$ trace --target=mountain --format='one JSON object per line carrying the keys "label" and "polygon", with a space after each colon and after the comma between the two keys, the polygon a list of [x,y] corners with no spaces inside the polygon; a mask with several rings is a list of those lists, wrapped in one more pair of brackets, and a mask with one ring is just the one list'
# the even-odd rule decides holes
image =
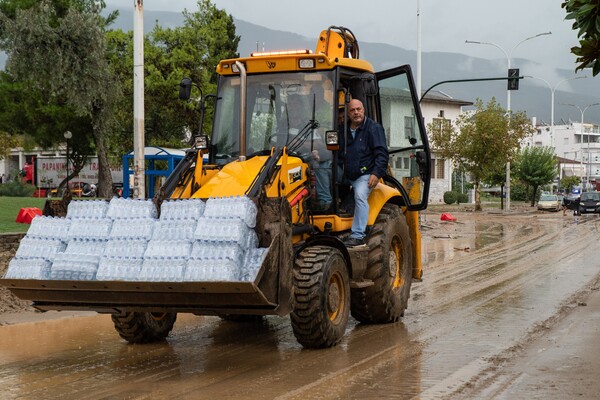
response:
{"label": "mountain", "polygon": [[[506,76],[506,60],[488,60],[455,53],[435,52],[422,52],[422,90],[424,91],[436,83],[449,80],[483,78],[492,78]],[[551,93],[550,84],[555,85],[563,80],[574,76],[574,70],[556,70],[531,60],[513,59],[512,64],[520,67],[520,74],[542,77],[552,76],[547,85],[540,79],[526,78],[520,81],[520,90],[511,92],[511,110],[516,111],[525,111],[529,117],[536,117],[538,121],[550,124],[551,104]],[[318,32],[311,39],[297,34],[267,28],[235,18],[236,31],[241,38],[238,50],[241,56],[246,56],[257,50],[308,49],[314,50]],[[578,75],[588,75],[588,79],[578,79],[560,84],[555,93],[555,107],[554,118],[555,124],[571,120],[581,122],[581,112],[574,107],[561,104],[574,104],[583,108],[587,105],[600,102],[600,80],[591,77],[591,72],[586,71]],[[477,98],[487,102],[494,96],[502,106],[506,108],[506,81],[485,81],[483,82],[447,83],[434,88],[454,98],[474,102]],[[376,70],[382,70],[403,64],[411,64],[416,75],[416,51],[381,43],[360,42],[359,32],[355,32],[358,36],[362,58],[370,61]],[[183,24],[183,17],[181,13],[144,10],[144,31],[149,34],[157,23],[164,27],[175,27]],[[119,9],[120,15],[112,27],[113,29],[131,30],[133,25],[133,14],[131,9]],[[585,122],[600,123],[600,107],[591,107],[585,114]],[[5,55],[0,52],[0,68],[4,67]]]}

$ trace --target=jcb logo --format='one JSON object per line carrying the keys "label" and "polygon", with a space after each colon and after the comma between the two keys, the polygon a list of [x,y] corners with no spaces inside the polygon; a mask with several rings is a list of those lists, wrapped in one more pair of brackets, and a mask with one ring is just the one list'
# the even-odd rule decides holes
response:
{"label": "jcb logo", "polygon": [[276,67],[276,62],[270,61],[266,61],[267,67],[270,69],[272,69]]}

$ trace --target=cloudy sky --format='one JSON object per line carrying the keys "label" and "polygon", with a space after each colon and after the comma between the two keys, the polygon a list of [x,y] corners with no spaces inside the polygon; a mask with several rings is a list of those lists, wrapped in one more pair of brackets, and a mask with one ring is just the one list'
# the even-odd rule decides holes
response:
{"label": "cloudy sky", "polygon": [[[212,0],[213,4],[239,19],[274,29],[283,30],[314,38],[322,29],[332,25],[340,25],[350,28],[361,41],[387,43],[413,50],[417,49],[417,3],[420,3],[422,42],[422,52],[445,51],[466,54],[476,57],[492,59],[507,59],[501,50],[492,46],[465,44],[465,40],[470,40],[495,43],[513,58],[520,58],[539,62],[551,68],[575,69],[575,57],[570,54],[570,48],[578,43],[575,31],[571,30],[571,22],[564,19],[566,14],[560,6],[563,0],[354,0],[335,1],[315,0],[290,1],[281,0]],[[194,11],[197,7],[197,0],[144,0],[145,9],[179,12],[186,8]],[[527,41],[514,48],[524,39],[550,30],[552,34]],[[108,6],[125,6],[124,0],[107,0]],[[128,2],[133,7],[134,1]]]}

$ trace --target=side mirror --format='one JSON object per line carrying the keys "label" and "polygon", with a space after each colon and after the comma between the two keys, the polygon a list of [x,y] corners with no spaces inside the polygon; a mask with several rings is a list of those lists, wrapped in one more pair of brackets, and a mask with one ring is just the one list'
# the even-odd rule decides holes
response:
{"label": "side mirror", "polygon": [[416,154],[416,162],[419,167],[419,174],[422,180],[425,181],[427,176],[427,167],[429,164],[429,162],[426,151],[417,151]]}
{"label": "side mirror", "polygon": [[374,75],[369,73],[365,73],[361,75],[361,79],[363,87],[363,90],[366,96],[373,96],[377,95],[378,91],[378,89],[377,84],[376,84]]}
{"label": "side mirror", "polygon": [[182,100],[189,100],[190,98],[192,85],[192,81],[191,79],[186,77],[187,78],[183,78],[180,84],[179,95],[179,99]]}

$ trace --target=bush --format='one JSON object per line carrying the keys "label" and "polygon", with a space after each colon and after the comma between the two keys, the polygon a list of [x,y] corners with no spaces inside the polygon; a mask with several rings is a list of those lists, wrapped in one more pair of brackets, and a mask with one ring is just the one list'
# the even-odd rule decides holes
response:
{"label": "bush", "polygon": [[527,201],[529,197],[527,191],[527,186],[522,183],[517,181],[513,181],[512,183],[511,181],[511,192],[510,194],[511,200],[518,201]]}
{"label": "bush", "polygon": [[444,203],[449,205],[457,202],[457,193],[453,191],[446,191],[443,196]]}
{"label": "bush", "polygon": [[15,197],[31,197],[35,191],[36,187],[32,185],[23,183],[18,181],[14,182],[10,182],[5,184],[0,184],[0,196]]}
{"label": "bush", "polygon": [[457,193],[457,203],[459,204],[463,203],[467,203],[468,201],[468,195],[465,193]]}

